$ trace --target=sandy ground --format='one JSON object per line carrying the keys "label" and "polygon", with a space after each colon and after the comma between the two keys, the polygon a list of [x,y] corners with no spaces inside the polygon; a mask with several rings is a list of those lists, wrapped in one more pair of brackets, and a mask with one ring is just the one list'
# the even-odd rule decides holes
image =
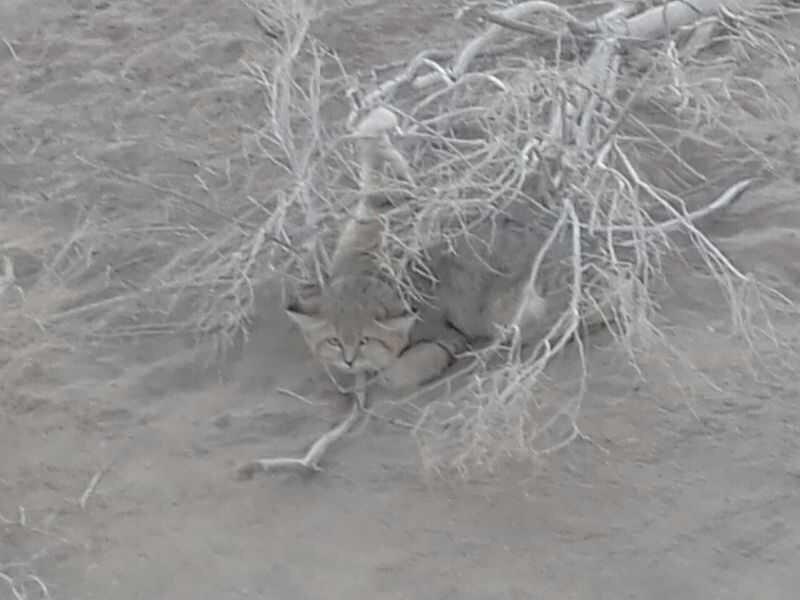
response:
{"label": "sandy ground", "polygon": [[[1,387],[0,413],[0,572],[19,581],[32,599],[44,596],[32,577],[40,578],[54,600],[387,598],[444,599],[795,598],[800,584],[800,382],[773,383],[748,371],[745,351],[727,335],[720,295],[683,265],[676,269],[674,290],[663,297],[664,310],[674,321],[668,337],[723,388],[698,387],[695,395],[660,370],[642,385],[598,339],[593,384],[579,424],[595,443],[580,441],[559,454],[532,464],[509,466],[467,482],[422,477],[415,446],[407,432],[377,421],[335,450],[320,476],[233,479],[234,466],[254,457],[297,452],[345,408],[334,400],[312,408],[278,392],[282,387],[323,400],[335,398],[295,331],[267,297],[249,343],[223,368],[206,368],[181,344],[158,343],[88,360],[82,353],[56,375],[33,367],[20,388]],[[104,2],[1,1],[0,52],[0,199],[4,213],[24,209],[30,194],[136,203],[158,196],[154,189],[97,177],[74,155],[176,185],[195,174],[189,160],[218,165],[237,151],[237,123],[260,114],[259,96],[235,97],[221,84],[245,51],[265,42],[242,5],[201,0]],[[427,38],[446,44],[464,33],[448,21],[453,2],[409,0],[335,5],[314,32],[354,68],[409,56]],[[779,278],[788,292],[800,288],[800,217],[796,170],[749,193],[732,213],[712,223],[712,231],[742,268]],[[798,160],[798,121],[771,132],[775,155]],[[103,476],[82,510],[78,500],[97,471]],[[800,322],[777,321],[788,337],[800,334]],[[82,177],[67,182],[55,175],[72,169]],[[0,578],[0,599],[15,597]],[[776,85],[788,73],[764,73]]]}

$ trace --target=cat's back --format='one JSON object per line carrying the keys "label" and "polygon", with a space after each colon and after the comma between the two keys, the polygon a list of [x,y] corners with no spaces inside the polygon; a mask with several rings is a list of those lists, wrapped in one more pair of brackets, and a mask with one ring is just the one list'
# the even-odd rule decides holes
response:
{"label": "cat's back", "polygon": [[557,304],[566,291],[570,277],[571,238],[568,227],[556,237],[543,255],[537,270],[536,280],[532,281],[532,269],[553,228],[556,218],[545,215],[527,222],[505,215],[495,215],[472,224],[468,233],[463,232],[429,248],[428,255],[430,268],[437,280],[435,295],[438,306],[438,313],[470,338],[487,338],[495,334],[497,322],[506,317],[510,319],[532,294],[548,296]]}
{"label": "cat's back", "polygon": [[440,279],[467,274],[477,287],[483,286],[487,279],[511,279],[528,274],[533,260],[547,238],[549,231],[545,224],[529,224],[504,215],[497,215],[472,224],[468,230],[449,237],[447,241],[435,245],[429,249],[430,264]]}

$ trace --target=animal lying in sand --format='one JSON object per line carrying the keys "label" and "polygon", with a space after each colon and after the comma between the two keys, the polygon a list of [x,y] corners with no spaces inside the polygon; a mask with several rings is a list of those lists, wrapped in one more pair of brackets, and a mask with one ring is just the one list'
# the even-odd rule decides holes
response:
{"label": "animal lying in sand", "polygon": [[[476,223],[470,230],[426,249],[423,271],[430,276],[415,276],[416,301],[404,298],[391,276],[382,266],[387,234],[381,216],[390,203],[376,185],[380,171],[388,164],[404,181],[412,180],[411,169],[388,135],[397,127],[397,119],[387,108],[374,109],[357,128],[363,195],[353,215],[339,236],[326,284],[292,303],[286,313],[298,325],[313,355],[326,367],[353,374],[377,374],[377,380],[393,390],[412,389],[441,375],[461,354],[472,347],[493,341],[515,329],[523,342],[536,342],[546,333],[554,315],[563,311],[571,294],[571,257],[574,249],[568,235],[551,240],[544,257],[540,251],[547,237],[547,225],[537,221],[541,214],[520,206]],[[734,185],[709,206],[689,216],[690,220],[729,205],[747,186],[747,181]],[[661,231],[679,227],[683,220],[678,219],[655,226]],[[588,256],[593,251],[591,238],[582,252]]]}

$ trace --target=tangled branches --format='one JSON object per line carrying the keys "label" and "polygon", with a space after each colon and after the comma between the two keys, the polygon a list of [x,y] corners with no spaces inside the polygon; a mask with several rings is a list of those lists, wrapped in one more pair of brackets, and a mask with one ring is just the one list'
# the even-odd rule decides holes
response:
{"label": "tangled branches", "polygon": [[[395,243],[406,257],[448,236],[469,235],[470,223],[526,205],[541,223],[551,223],[536,265],[550,252],[554,238],[568,236],[572,252],[562,260],[568,294],[537,346],[524,352],[511,343],[498,363],[496,346],[472,355],[471,378],[454,392],[450,386],[432,402],[415,402],[420,393],[399,402],[417,418],[415,430],[427,467],[468,471],[473,467],[486,467],[504,456],[526,457],[553,451],[582,435],[575,421],[585,391],[586,355],[579,335],[583,324],[604,324],[634,361],[641,346],[664,340],[656,323],[657,307],[652,286],[663,277],[663,259],[678,250],[667,233],[683,229],[729,299],[738,333],[750,340],[743,316],[752,309],[739,301],[741,289],[756,289],[765,323],[771,309],[793,306],[789,299],[739,270],[696,225],[697,219],[731,204],[753,181],[745,178],[723,188],[717,199],[704,208],[691,207],[683,198],[693,188],[720,189],[710,176],[718,167],[700,164],[676,143],[691,128],[702,146],[730,143],[744,153],[749,151],[736,132],[734,115],[745,89],[759,89],[752,80],[737,75],[735,68],[708,78],[684,62],[714,41],[709,29],[687,31],[681,42],[669,41],[661,52],[649,50],[647,65],[632,75],[625,44],[631,36],[651,40],[666,31],[652,26],[656,14],[667,19],[666,33],[694,25],[694,20],[676,3],[633,16],[629,5],[585,27],[569,17],[563,35],[600,35],[586,59],[566,67],[560,60],[508,58],[476,72],[466,72],[475,55],[505,28],[521,31],[510,20],[535,10],[563,12],[543,2],[525,2],[503,11],[486,33],[467,44],[449,68],[433,64],[421,53],[404,72],[356,100],[353,115],[395,96],[404,85],[418,92],[392,104],[404,118],[405,137],[416,142],[419,190],[412,217],[405,217],[406,231],[395,225]],[[547,365],[575,340],[582,374],[578,389],[566,398],[561,395],[543,401]],[[644,119],[651,108],[669,109],[669,126],[656,129]],[[718,6],[708,3],[699,12],[710,18]],[[764,94],[764,109],[772,110],[775,100]],[[445,85],[428,92],[435,79]],[[427,76],[414,68],[430,67]]]}
{"label": "tangled branches", "polygon": [[[155,195],[145,215],[138,205],[115,204],[113,211],[77,211],[74,235],[49,249],[44,273],[58,281],[60,294],[43,293],[41,310],[34,310],[35,286],[16,285],[25,276],[21,258],[9,256],[2,270],[3,303],[25,339],[46,330],[53,345],[82,336],[104,341],[181,334],[213,339],[223,351],[248,333],[260,293],[281,286],[317,285],[325,277],[335,236],[357,202],[358,160],[351,145],[352,126],[378,105],[394,111],[401,125],[396,147],[414,168],[414,198],[387,214],[390,259],[386,266],[401,281],[405,270],[433,244],[471,235],[474,226],[504,214],[531,219],[541,233],[542,247],[535,271],[557,263],[564,292],[537,345],[521,349],[512,326],[503,342],[464,358],[472,367],[438,384],[446,393],[424,403],[425,393],[384,402],[383,407],[403,407],[430,468],[469,470],[509,455],[525,457],[557,447],[580,435],[576,422],[586,378],[570,396],[546,393],[552,360],[575,347],[582,374],[586,357],[580,335],[586,324],[605,324],[632,361],[648,343],[666,343],[660,333],[655,287],[664,275],[664,262],[682,247],[670,233],[678,230],[728,297],[735,329],[754,347],[756,336],[775,338],[767,315],[791,302],[738,268],[694,221],[731,202],[751,180],[777,172],[781,161],[741,125],[746,116],[780,121],[789,106],[753,73],[759,64],[798,68],[797,48],[776,24],[791,17],[791,9],[770,0],[624,3],[601,17],[539,1],[520,2],[499,10],[473,2],[461,15],[483,29],[454,53],[427,48],[409,61],[378,68],[381,78],[349,74],[336,55],[309,35],[319,2],[248,0],[270,49],[245,55],[241,76],[225,80],[238,98],[257,93],[261,119],[241,123],[240,154],[224,164],[204,165],[177,190],[172,179],[132,174],[77,156],[87,179],[107,177]],[[349,92],[352,103],[350,118],[332,118]],[[569,424],[555,439],[547,438],[563,421]]]}

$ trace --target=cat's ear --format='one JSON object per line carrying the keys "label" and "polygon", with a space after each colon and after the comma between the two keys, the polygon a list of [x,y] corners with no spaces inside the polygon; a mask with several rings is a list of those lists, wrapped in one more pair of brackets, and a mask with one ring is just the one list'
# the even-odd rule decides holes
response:
{"label": "cat's ear", "polygon": [[326,320],[316,314],[305,312],[300,306],[295,305],[287,308],[286,311],[287,316],[295,323],[296,323],[303,333],[306,334],[313,332],[320,329],[326,325]]}
{"label": "cat's ear", "polygon": [[391,318],[376,322],[380,327],[389,331],[400,334],[406,337],[410,334],[410,332],[418,317],[415,313],[411,313],[398,317]]}

